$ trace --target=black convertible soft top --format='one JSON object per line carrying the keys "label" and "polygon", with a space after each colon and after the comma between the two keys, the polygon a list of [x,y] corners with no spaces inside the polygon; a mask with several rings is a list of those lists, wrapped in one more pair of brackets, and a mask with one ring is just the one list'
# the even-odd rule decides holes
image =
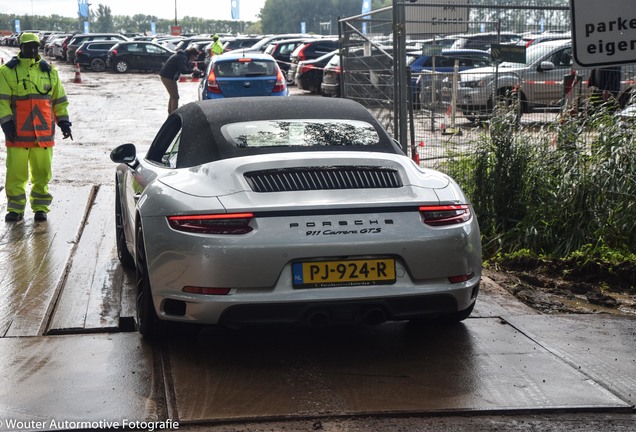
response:
{"label": "black convertible soft top", "polygon": [[[175,123],[178,119],[182,127],[177,167],[189,167],[216,160],[251,155],[271,153],[311,151],[367,151],[402,154],[401,148],[387,133],[368,110],[357,102],[345,99],[308,97],[248,97],[205,100],[187,104],[174,111],[168,118],[166,124]],[[263,120],[279,120],[281,119],[343,119],[364,121],[373,126],[379,137],[379,144],[364,146],[318,147],[313,146],[286,148],[240,148],[229,142],[221,131],[225,124]]]}

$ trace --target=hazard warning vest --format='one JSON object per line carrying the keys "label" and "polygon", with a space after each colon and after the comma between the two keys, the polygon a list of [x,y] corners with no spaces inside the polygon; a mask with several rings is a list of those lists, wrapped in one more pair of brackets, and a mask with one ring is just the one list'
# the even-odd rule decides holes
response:
{"label": "hazard warning vest", "polygon": [[0,125],[11,120],[15,121],[17,139],[5,142],[8,147],[54,147],[55,124],[63,120],[69,121],[67,108],[69,103],[64,90],[60,82],[57,70],[51,66],[41,67],[41,57],[36,60],[18,56],[0,67]]}

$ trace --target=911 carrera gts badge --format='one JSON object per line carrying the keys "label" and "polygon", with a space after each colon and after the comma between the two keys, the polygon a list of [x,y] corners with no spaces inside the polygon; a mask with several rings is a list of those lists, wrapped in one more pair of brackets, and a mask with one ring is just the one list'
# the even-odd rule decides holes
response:
{"label": "911 carrera gts badge", "polygon": [[378,234],[382,232],[382,225],[394,225],[393,219],[386,219],[384,220],[360,220],[346,221],[346,220],[334,222],[329,221],[298,223],[290,223],[290,228],[311,228],[305,231],[305,236],[334,235],[372,234]]}

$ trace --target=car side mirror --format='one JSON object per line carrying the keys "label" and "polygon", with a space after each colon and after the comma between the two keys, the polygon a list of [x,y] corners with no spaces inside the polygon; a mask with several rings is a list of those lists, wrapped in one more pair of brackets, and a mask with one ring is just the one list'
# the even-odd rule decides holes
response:
{"label": "car side mirror", "polygon": [[541,71],[547,71],[555,69],[555,66],[553,62],[549,61],[542,61],[539,67],[540,72]]}
{"label": "car side mirror", "polygon": [[136,156],[136,149],[134,144],[130,143],[120,145],[111,151],[110,156],[111,160],[116,163],[123,163],[135,168],[139,163]]}

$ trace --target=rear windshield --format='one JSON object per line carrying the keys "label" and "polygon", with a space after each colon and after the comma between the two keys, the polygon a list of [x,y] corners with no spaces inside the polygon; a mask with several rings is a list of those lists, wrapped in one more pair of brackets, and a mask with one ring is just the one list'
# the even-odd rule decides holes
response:
{"label": "rear windshield", "polygon": [[214,72],[217,77],[252,77],[264,75],[267,76],[276,76],[277,71],[275,62],[263,60],[264,61],[256,60],[245,61],[242,58],[234,61],[229,61],[217,62],[214,66]]}
{"label": "rear windshield", "polygon": [[379,143],[379,136],[372,125],[362,121],[330,119],[321,120],[313,119],[309,120],[299,119],[232,123],[224,126],[222,131],[228,141],[239,148],[294,147],[301,147],[316,146],[320,147],[331,146],[360,146],[375,145]]}

